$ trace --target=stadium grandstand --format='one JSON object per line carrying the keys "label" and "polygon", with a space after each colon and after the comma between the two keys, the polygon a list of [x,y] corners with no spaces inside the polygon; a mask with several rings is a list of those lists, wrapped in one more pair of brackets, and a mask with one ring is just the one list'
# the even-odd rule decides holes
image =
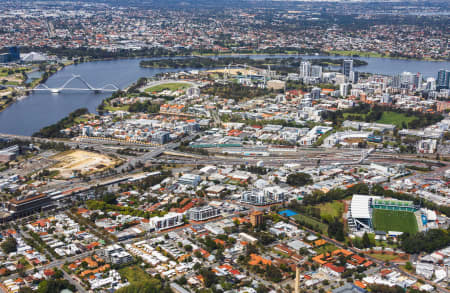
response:
{"label": "stadium grandstand", "polygon": [[363,231],[372,232],[374,231],[373,214],[374,210],[384,210],[402,213],[403,212],[409,213],[408,212],[414,213],[419,210],[419,206],[414,205],[412,201],[404,201],[393,199],[386,199],[378,196],[364,195],[353,195],[353,197],[347,214],[348,226],[352,231]]}
{"label": "stadium grandstand", "polygon": [[372,218],[372,210],[371,206],[374,199],[381,199],[377,196],[359,195],[355,194],[352,198],[351,204],[348,213],[348,225],[350,229],[357,231],[364,230],[369,231],[373,231]]}
{"label": "stadium grandstand", "polygon": [[372,203],[372,207],[375,209],[380,209],[396,211],[406,211],[413,212],[418,211],[419,207],[414,205],[413,202],[409,201],[404,201],[388,199],[374,199]]}

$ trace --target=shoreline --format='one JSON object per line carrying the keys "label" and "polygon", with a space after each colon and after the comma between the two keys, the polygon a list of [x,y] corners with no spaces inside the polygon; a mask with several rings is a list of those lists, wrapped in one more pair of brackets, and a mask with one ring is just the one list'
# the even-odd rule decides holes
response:
{"label": "shoreline", "polygon": [[75,64],[73,60],[71,65],[75,65],[84,63],[88,62],[105,61],[110,61],[128,59],[151,59],[178,58],[182,57],[186,58],[201,57],[217,57],[228,56],[232,57],[249,56],[289,56],[293,57],[297,56],[301,58],[306,56],[329,57],[342,57],[365,58],[375,58],[384,59],[420,61],[431,62],[450,62],[450,60],[443,59],[423,58],[392,57],[390,56],[376,56],[377,53],[369,52],[355,52],[356,54],[347,53],[337,53],[333,51],[324,51],[320,52],[306,54],[292,53],[265,53],[261,52],[243,53],[228,53],[224,52],[216,53],[199,53],[195,52],[188,55],[184,54],[177,54],[173,56],[142,56],[126,57],[122,56],[106,58],[95,59],[91,59],[88,57],[83,57],[89,59],[79,63]]}
{"label": "shoreline", "polygon": [[423,58],[394,57],[388,56],[377,56],[378,53],[368,52],[355,52],[355,54],[351,54],[348,50],[349,54],[343,53],[337,53],[334,51],[324,51],[320,52],[312,53],[308,54],[290,53],[221,53],[199,53],[191,55],[193,57],[198,57],[231,56],[265,56],[263,55],[272,56],[296,56],[300,57],[305,56],[310,56],[314,55],[324,57],[342,57],[365,58],[373,58],[405,60],[423,61],[432,62],[450,62],[450,60],[443,59]]}
{"label": "shoreline", "polygon": [[[263,53],[259,52],[245,53],[214,53],[192,54],[188,55],[184,54],[177,54],[173,56],[135,56],[131,57],[125,56],[120,56],[108,58],[92,59],[85,57],[86,59],[81,62],[75,63],[74,60],[69,60],[62,66],[58,67],[55,72],[49,72],[48,78],[59,72],[67,66],[91,62],[100,62],[105,61],[142,59],[143,60],[149,59],[160,60],[175,58],[180,58],[211,57],[209,58],[227,56],[234,57],[257,56],[267,56],[267,58],[279,56],[284,56],[297,57],[308,59],[307,57],[313,57],[313,56],[325,58],[330,57],[336,58],[337,57],[347,57],[354,56],[351,54],[345,54],[331,53],[332,51],[327,52],[320,52],[308,54],[298,54],[293,52],[289,53]],[[420,59],[383,56],[370,56],[368,52],[366,56],[362,55],[353,58],[385,59],[425,62],[432,62],[436,63],[443,62],[450,62],[450,60]],[[29,96],[38,85],[42,83],[42,77],[32,82],[31,87],[24,89],[24,96]],[[19,100],[15,99],[7,104],[4,108],[0,109],[0,113],[7,109],[16,102]],[[141,66],[140,67],[145,68],[168,69],[181,69],[174,67],[161,67]],[[200,70],[207,68],[201,66]]]}
{"label": "shoreline", "polygon": [[[30,87],[23,90],[24,91],[23,95],[14,98],[11,102],[7,104],[4,108],[0,109],[0,113],[7,109],[18,101],[23,99],[29,96],[38,85],[42,84],[43,77],[41,75],[41,77],[37,79],[32,82]],[[57,68],[58,69],[54,72],[48,72],[49,74],[47,78],[48,79],[49,78],[63,69],[67,66],[73,65],[73,61],[67,63],[63,63],[64,65]]]}

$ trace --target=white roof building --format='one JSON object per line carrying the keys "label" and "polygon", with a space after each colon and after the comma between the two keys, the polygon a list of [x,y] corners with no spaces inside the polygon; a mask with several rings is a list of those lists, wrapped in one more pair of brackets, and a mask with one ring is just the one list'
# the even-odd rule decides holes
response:
{"label": "white roof building", "polygon": [[359,230],[363,229],[371,231],[372,229],[372,214],[370,206],[373,199],[379,199],[379,196],[359,195],[353,195],[349,211],[348,223],[350,228],[354,230]]}
{"label": "white roof building", "polygon": [[42,54],[35,52],[29,52],[31,53],[24,54],[21,56],[21,60],[25,62],[43,62],[48,60],[48,57]]}

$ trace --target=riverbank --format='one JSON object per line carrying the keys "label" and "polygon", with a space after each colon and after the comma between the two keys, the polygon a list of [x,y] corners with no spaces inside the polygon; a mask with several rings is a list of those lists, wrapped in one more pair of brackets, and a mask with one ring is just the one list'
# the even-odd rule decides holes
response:
{"label": "riverbank", "polygon": [[385,55],[375,52],[350,51],[326,51],[322,53],[326,53],[331,55],[329,56],[351,56],[351,57],[355,56],[356,58],[360,57],[375,58],[384,58],[389,59],[408,60],[425,61],[440,62],[446,62],[450,61],[450,60],[441,59],[427,58],[413,58],[397,56],[393,56]]}
{"label": "riverbank", "polygon": [[266,56],[298,56],[298,57],[315,55],[316,56],[326,56],[335,57],[339,56],[346,57],[352,57],[359,58],[357,57],[374,58],[396,59],[399,60],[409,60],[422,61],[449,62],[450,60],[429,58],[411,58],[407,57],[395,56],[384,55],[377,52],[350,51],[332,51],[320,51],[304,54],[306,53],[299,53],[295,51],[286,52],[282,53],[264,53],[260,52],[238,53],[221,52],[213,53],[207,53],[193,52],[191,56],[198,57],[231,56],[231,57],[248,56],[257,56],[261,55]]}
{"label": "riverbank", "polygon": [[[63,63],[52,70],[45,71],[45,73],[39,78],[35,79],[26,87],[17,92],[15,92],[15,96],[12,96],[12,92],[8,97],[11,100],[4,104],[0,106],[0,113],[2,112],[15,103],[20,100],[30,95],[31,92],[40,84],[42,84],[46,82],[48,78],[55,74],[67,66],[73,65],[73,61],[69,61],[64,63]],[[26,81],[22,81],[23,84]],[[10,90],[14,91],[14,89]]]}
{"label": "riverbank", "polygon": [[450,60],[429,58],[415,58],[396,56],[391,56],[375,52],[367,52],[351,50],[335,50],[323,51],[299,52],[296,50],[291,50],[287,49],[276,52],[246,51],[236,52],[229,51],[221,52],[213,52],[203,53],[198,51],[184,52],[175,52],[174,54],[158,55],[160,56],[151,55],[129,56],[121,56],[102,58],[93,58],[89,56],[83,56],[79,57],[84,59],[77,64],[88,62],[117,60],[128,59],[145,59],[149,58],[153,59],[164,58],[191,57],[215,57],[228,56],[232,57],[253,56],[296,56],[300,57],[305,56],[327,56],[334,57],[338,56],[347,57],[354,56],[352,57],[381,58],[403,60],[430,61],[443,62],[448,62]]}
{"label": "riverbank", "polygon": [[[103,99],[110,97],[111,93],[102,92],[98,93],[90,91],[72,91],[68,90],[58,94],[42,91],[31,92],[29,96],[10,106],[4,111],[0,113],[0,132],[5,133],[24,135],[30,135],[44,127],[55,123],[75,110],[86,107],[92,113],[97,113],[97,108],[101,103]],[[45,84],[51,88],[58,88],[75,75],[79,75],[90,84],[97,88],[101,88],[105,85],[113,83],[121,89],[128,87],[142,77],[150,78],[162,73],[195,70],[191,68],[172,69],[144,68],[139,66],[140,60],[147,60],[143,58],[127,58],[118,60],[90,62],[82,63],[75,66],[67,66],[50,77]],[[357,71],[385,75],[395,75],[405,71],[410,72],[420,71],[424,77],[435,77],[440,69],[450,67],[450,62],[443,63],[424,61],[400,60],[381,58],[359,58],[368,62],[368,66],[360,66]],[[255,59],[269,57],[268,55],[250,56]],[[308,56],[308,59],[321,58],[321,56]],[[331,56],[328,58],[339,58]]]}

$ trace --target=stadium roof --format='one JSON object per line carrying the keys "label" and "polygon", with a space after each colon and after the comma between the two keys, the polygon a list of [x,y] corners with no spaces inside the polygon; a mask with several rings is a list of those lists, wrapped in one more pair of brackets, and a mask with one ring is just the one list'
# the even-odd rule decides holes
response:
{"label": "stadium roof", "polygon": [[362,195],[358,195],[354,194],[352,198],[351,205],[351,213],[353,218],[357,218],[370,219],[371,217],[369,207],[369,201],[371,198],[374,199],[378,199],[381,197],[375,196]]}
{"label": "stadium roof", "polygon": [[47,56],[44,55],[39,53],[33,52],[30,53],[21,55],[21,57],[22,61],[29,62],[39,62],[46,61],[48,60]]}
{"label": "stadium roof", "polygon": [[406,206],[413,207],[413,202],[409,201],[402,201],[393,199],[391,200],[378,199],[374,200],[374,203],[378,205],[385,205]]}

